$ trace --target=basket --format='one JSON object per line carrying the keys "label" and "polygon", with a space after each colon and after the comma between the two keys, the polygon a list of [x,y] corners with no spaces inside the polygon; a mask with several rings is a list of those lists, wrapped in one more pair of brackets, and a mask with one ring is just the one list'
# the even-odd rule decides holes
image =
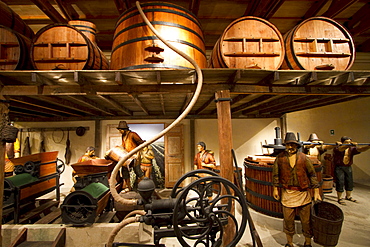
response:
{"label": "basket", "polygon": [[331,203],[325,202],[321,202],[316,204],[312,207],[311,222],[313,233],[314,239],[313,237],[315,243],[328,247],[337,245],[344,217],[341,209],[335,205]]}
{"label": "basket", "polygon": [[12,143],[14,143],[16,140],[19,129],[15,127],[10,125],[7,125],[1,130],[0,137],[3,142]]}

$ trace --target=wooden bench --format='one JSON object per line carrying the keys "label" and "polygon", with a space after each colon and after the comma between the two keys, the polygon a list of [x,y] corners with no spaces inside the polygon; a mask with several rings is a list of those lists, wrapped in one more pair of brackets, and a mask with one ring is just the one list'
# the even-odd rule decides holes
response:
{"label": "wooden bench", "polygon": [[65,246],[66,238],[66,229],[62,228],[54,241],[27,241],[27,233],[28,229],[24,228],[19,234],[9,247],[63,247]]}

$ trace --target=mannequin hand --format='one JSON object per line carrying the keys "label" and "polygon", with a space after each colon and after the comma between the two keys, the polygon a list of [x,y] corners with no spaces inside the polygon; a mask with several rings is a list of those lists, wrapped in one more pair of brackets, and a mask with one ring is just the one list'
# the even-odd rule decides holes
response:
{"label": "mannequin hand", "polygon": [[273,190],[273,195],[274,199],[279,201],[280,199],[280,197],[279,192],[277,187],[274,187]]}
{"label": "mannequin hand", "polygon": [[320,196],[319,188],[315,188],[314,191],[314,200],[315,202],[322,201],[321,194]]}

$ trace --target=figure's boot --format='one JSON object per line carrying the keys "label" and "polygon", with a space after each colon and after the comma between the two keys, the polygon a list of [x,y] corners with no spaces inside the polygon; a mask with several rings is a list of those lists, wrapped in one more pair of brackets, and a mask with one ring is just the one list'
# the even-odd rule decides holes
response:
{"label": "figure's boot", "polygon": [[303,247],[312,247],[311,242],[311,238],[305,237],[305,241]]}
{"label": "figure's boot", "polygon": [[356,202],[358,200],[353,199],[351,195],[351,192],[353,191],[346,191],[346,195],[345,199],[353,202]]}

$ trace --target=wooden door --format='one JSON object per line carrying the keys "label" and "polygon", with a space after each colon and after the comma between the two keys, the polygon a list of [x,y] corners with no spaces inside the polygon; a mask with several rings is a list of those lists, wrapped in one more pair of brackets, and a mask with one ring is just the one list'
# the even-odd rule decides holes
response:
{"label": "wooden door", "polygon": [[178,124],[180,125],[175,126],[172,130],[165,135],[165,188],[172,188],[177,181],[184,173],[184,154],[183,131],[183,124]]}

